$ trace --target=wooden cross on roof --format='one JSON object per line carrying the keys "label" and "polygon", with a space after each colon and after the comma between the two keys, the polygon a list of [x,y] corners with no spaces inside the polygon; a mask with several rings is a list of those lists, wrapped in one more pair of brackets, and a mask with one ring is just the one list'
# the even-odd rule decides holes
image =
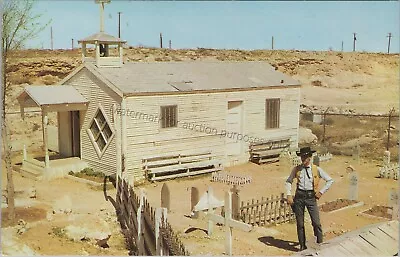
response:
{"label": "wooden cross on roof", "polygon": [[229,191],[225,193],[225,217],[220,216],[213,213],[212,208],[210,208],[208,214],[207,212],[207,217],[209,220],[208,234],[211,235],[212,225],[210,226],[210,222],[212,224],[212,222],[219,223],[224,225],[226,230],[225,249],[226,254],[232,255],[232,229],[235,228],[240,229],[247,232],[251,231],[253,227],[251,225],[232,219],[232,193],[233,192]]}
{"label": "wooden cross on roof", "polygon": [[95,3],[98,4],[99,4],[100,8],[100,32],[104,32],[104,8],[105,4],[112,2],[110,1],[112,0],[95,0]]}

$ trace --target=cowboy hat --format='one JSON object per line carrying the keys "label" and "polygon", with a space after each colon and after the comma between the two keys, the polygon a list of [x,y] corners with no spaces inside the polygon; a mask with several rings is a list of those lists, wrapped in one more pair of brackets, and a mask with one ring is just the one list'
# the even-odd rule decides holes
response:
{"label": "cowboy hat", "polygon": [[305,155],[312,156],[312,154],[316,152],[315,150],[311,150],[311,148],[309,147],[304,147],[299,150],[301,151],[296,151],[296,155],[299,156],[303,156]]}

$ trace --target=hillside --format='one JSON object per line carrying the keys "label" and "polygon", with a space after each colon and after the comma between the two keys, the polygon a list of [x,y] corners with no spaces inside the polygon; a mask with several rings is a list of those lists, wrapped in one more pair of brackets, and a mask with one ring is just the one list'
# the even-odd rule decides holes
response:
{"label": "hillside", "polygon": [[[306,106],[316,106],[313,110],[335,107],[339,110],[351,110],[360,113],[387,113],[391,107],[398,107],[399,99],[399,54],[356,53],[328,52],[321,52],[266,50],[245,51],[241,50],[187,49],[182,50],[135,48],[130,47],[129,49],[124,49],[125,62],[184,61],[208,60],[213,61],[265,61],[276,67],[281,71],[300,81],[303,86],[302,90],[301,103]],[[12,52],[9,59],[9,66],[7,71],[10,81],[14,86],[8,101],[15,103],[14,96],[20,92],[21,87],[16,85],[25,83],[34,84],[53,84],[66,76],[76,67],[80,65],[80,49],[72,50],[27,50]],[[13,103],[11,109],[18,107]]]}

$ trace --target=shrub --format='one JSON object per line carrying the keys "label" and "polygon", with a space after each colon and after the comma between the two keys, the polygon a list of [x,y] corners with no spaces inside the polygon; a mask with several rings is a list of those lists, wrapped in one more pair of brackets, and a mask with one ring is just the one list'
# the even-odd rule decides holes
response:
{"label": "shrub", "polygon": [[105,175],[101,172],[94,171],[92,168],[86,168],[80,171],[81,175],[82,174],[88,175],[86,176],[98,177],[103,178]]}
{"label": "shrub", "polygon": [[62,238],[66,236],[66,233],[64,229],[60,227],[55,226],[57,227],[52,227],[52,232],[55,236],[60,237]]}
{"label": "shrub", "polygon": [[323,87],[323,85],[321,81],[319,80],[315,80],[311,82],[312,86],[321,87]]}

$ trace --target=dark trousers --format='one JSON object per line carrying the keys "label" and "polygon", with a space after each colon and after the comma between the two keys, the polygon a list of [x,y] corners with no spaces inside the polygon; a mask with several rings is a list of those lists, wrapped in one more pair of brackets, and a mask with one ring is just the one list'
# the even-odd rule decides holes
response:
{"label": "dark trousers", "polygon": [[304,220],[305,208],[306,206],[310,215],[314,232],[314,234],[317,238],[317,243],[323,243],[323,238],[322,227],[320,221],[319,214],[319,210],[315,196],[315,191],[304,191],[297,189],[294,199],[294,202],[292,206],[293,211],[296,217],[297,230],[298,238],[300,246],[305,246],[306,239],[305,235]]}

